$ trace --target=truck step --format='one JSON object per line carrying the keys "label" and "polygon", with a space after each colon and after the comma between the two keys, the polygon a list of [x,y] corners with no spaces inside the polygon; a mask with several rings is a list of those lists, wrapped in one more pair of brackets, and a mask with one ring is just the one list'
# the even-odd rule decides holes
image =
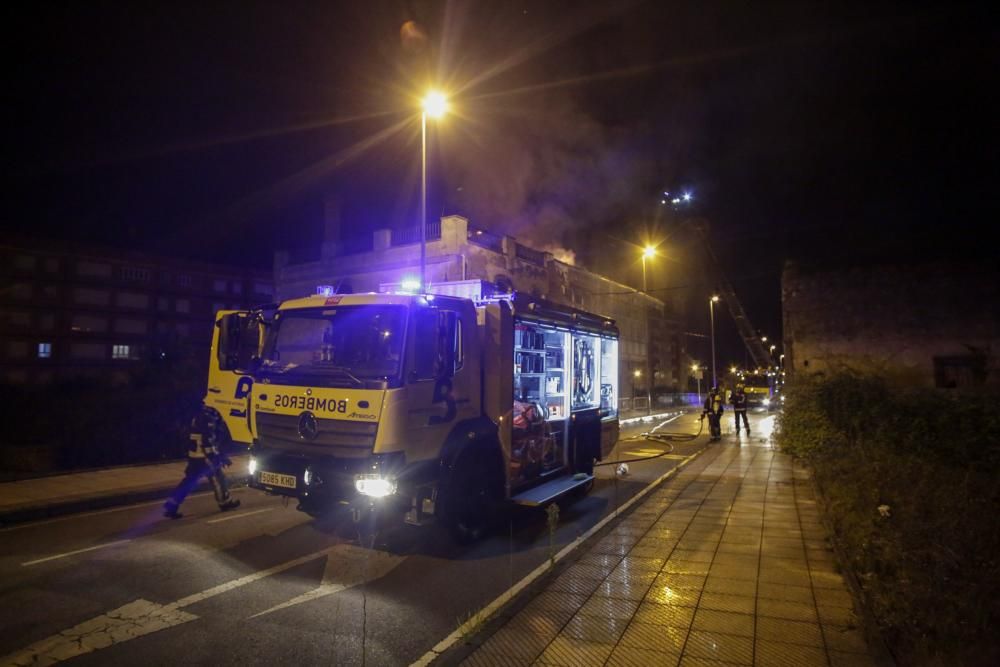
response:
{"label": "truck step", "polygon": [[593,481],[594,477],[590,475],[582,475],[578,477],[573,475],[568,475],[553,480],[527,490],[512,497],[512,501],[516,504],[524,506],[535,507],[551,503],[560,497]]}

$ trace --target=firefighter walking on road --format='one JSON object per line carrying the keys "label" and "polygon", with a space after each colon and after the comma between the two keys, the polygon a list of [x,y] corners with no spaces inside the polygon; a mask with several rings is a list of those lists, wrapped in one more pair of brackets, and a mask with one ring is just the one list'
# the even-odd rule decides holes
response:
{"label": "firefighter walking on road", "polygon": [[702,417],[707,416],[709,421],[711,437],[711,441],[718,441],[721,437],[721,420],[724,409],[724,399],[718,387],[714,385],[705,400]]}
{"label": "firefighter walking on road", "polygon": [[742,418],[748,437],[750,434],[750,428],[747,416],[747,398],[743,384],[738,384],[734,393],[733,393],[731,401],[733,405],[736,435],[740,434],[740,422]]}
{"label": "firefighter walking on road", "polygon": [[209,479],[217,502],[221,511],[233,509],[240,505],[240,500],[231,497],[223,469],[231,464],[231,460],[219,450],[219,417],[213,412],[202,408],[191,423],[190,442],[188,448],[188,461],[184,477],[164,506],[164,516],[175,520],[183,516],[178,510],[186,497],[196,486],[203,476]]}

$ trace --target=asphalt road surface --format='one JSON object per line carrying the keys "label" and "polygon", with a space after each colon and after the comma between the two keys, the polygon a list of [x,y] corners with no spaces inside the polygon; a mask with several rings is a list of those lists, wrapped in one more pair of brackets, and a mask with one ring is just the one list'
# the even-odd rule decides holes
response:
{"label": "asphalt road surface", "polygon": [[[548,558],[551,546],[544,510],[514,511],[494,535],[470,547],[456,547],[435,527],[390,526],[376,535],[374,545],[361,545],[350,517],[340,514],[317,521],[279,499],[248,488],[235,491],[243,506],[233,512],[219,513],[210,493],[188,498],[181,521],[162,518],[160,503],[148,503],[15,526],[0,532],[0,664],[46,664],[73,658],[76,665],[273,663],[277,664],[408,665]],[[588,496],[564,508],[553,541],[558,551],[668,470],[707,445],[705,433],[676,445],[668,456],[631,464],[628,476],[617,477],[614,465],[598,468],[598,481]],[[637,458],[664,452],[669,446],[657,441],[624,439],[658,425],[650,422],[626,429],[611,458]],[[659,427],[659,432],[697,433],[698,419],[689,413]],[[766,431],[771,420],[756,414],[751,421]]]}

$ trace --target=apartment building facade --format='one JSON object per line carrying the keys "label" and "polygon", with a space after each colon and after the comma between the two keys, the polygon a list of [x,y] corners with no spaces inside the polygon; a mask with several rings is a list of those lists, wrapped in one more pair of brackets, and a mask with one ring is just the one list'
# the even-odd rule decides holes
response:
{"label": "apartment building facade", "polygon": [[108,248],[80,247],[49,242],[20,241],[0,244],[0,382],[15,384],[45,384],[74,377],[103,377],[125,382],[131,370],[142,362],[177,355],[208,355],[215,311],[226,308],[243,308],[273,300],[273,280],[270,272],[156,256]]}

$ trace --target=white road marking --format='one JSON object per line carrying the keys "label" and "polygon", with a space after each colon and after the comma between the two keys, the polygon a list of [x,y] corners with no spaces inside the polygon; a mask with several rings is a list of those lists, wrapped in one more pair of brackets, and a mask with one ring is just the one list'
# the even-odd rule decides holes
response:
{"label": "white road marking", "polygon": [[661,449],[642,449],[636,450],[623,452],[623,455],[627,456],[636,457],[641,457],[654,456],[662,454],[667,450]]}
{"label": "white road marking", "polygon": [[457,643],[473,633],[475,628],[491,617],[499,609],[537,579],[548,572],[554,563],[561,561],[594,534],[641,499],[665,480],[676,473],[705,450],[696,452],[649,484],[617,509],[608,515],[557,553],[551,561],[546,561],[484,607],[474,614],[464,623],[417,660],[411,663],[410,667],[426,667]]}
{"label": "white road marking", "polygon": [[21,563],[21,567],[26,567],[83,553],[127,543],[132,539],[126,539],[106,543],[90,547],[54,555]]}
{"label": "white road marking", "polygon": [[266,508],[253,511],[235,514],[212,520],[206,521],[206,524],[211,524],[238,519],[262,513],[271,511],[275,508]]}
{"label": "white road marking", "polygon": [[[185,607],[228,592],[325,556],[327,560],[323,581],[315,591],[298,596],[288,603],[274,607],[256,616],[343,590],[381,576],[399,564],[405,558],[348,545],[338,544],[218,585],[167,604],[161,604],[139,599],[37,642],[15,653],[0,658],[0,665],[26,666],[52,664],[198,619],[196,615],[181,610]],[[346,577],[339,577],[335,567],[346,567]],[[373,567],[364,565],[367,560],[375,560]]]}
{"label": "white road marking", "polygon": [[328,555],[323,577],[320,586],[297,597],[248,617],[251,619],[339,592],[346,589],[384,576],[404,561],[404,557],[345,544],[345,553]]}

